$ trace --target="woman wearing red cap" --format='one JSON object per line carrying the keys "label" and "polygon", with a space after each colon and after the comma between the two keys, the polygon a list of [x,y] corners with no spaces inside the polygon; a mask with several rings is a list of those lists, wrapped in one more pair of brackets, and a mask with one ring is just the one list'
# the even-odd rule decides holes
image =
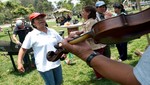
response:
{"label": "woman wearing red cap", "polygon": [[35,62],[38,72],[40,73],[45,82],[45,85],[61,85],[63,79],[62,76],[62,70],[60,62],[60,60],[53,62],[48,61],[46,57],[46,53],[50,51],[56,51],[56,48],[53,46],[57,44],[57,43],[62,41],[62,37],[54,30],[47,27],[46,25],[45,14],[37,13],[32,13],[29,17],[30,20],[32,25],[35,29],[32,32],[28,33],[22,45],[22,46],[19,51],[18,58],[18,69],[20,72],[24,72],[24,67],[23,69],[22,61],[23,57],[27,50],[28,48],[29,50],[32,46],[34,52]]}

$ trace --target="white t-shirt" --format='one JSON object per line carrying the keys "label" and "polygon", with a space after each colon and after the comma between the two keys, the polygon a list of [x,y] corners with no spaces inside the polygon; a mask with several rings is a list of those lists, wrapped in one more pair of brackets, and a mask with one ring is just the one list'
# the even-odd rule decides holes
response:
{"label": "white t-shirt", "polygon": [[22,48],[29,49],[32,47],[33,51],[34,51],[35,63],[38,71],[44,72],[57,67],[60,65],[60,60],[54,61],[56,62],[51,62],[47,60],[46,55],[49,51],[54,51],[55,53],[56,49],[54,46],[55,45],[59,42],[63,41],[62,40],[62,38],[55,30],[48,28],[46,29],[48,29],[47,32],[48,33],[45,33],[36,29],[35,29],[31,32],[28,33],[22,45]]}
{"label": "white t-shirt", "polygon": [[133,71],[135,76],[137,79],[141,84],[142,85],[150,85],[150,46],[149,46],[142,56],[137,65],[135,66]]}

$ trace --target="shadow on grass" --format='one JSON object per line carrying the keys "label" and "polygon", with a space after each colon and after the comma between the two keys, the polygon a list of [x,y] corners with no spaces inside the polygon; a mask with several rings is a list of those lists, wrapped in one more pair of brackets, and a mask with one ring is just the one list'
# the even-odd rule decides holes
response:
{"label": "shadow on grass", "polygon": [[128,60],[132,60],[133,58],[132,57],[133,55],[132,54],[128,54]]}
{"label": "shadow on grass", "polygon": [[0,35],[0,38],[8,36],[9,35]]}
{"label": "shadow on grass", "polygon": [[139,61],[139,57],[137,55],[137,58],[133,58],[133,55],[131,54],[129,55],[128,56],[128,60],[131,61],[127,63],[131,65],[131,66],[135,66],[138,62]]}
{"label": "shadow on grass", "polygon": [[36,70],[36,68],[32,68],[27,71],[23,73],[21,73],[18,71],[13,70],[8,73],[18,76],[25,76],[25,75],[30,73],[35,70]]}
{"label": "shadow on grass", "polygon": [[80,83],[80,85],[120,85],[110,80],[104,78],[100,80],[93,80],[85,81],[87,80],[83,81],[71,81],[75,84],[79,83],[78,84]]}
{"label": "shadow on grass", "polygon": [[89,78],[89,80],[84,80],[86,81],[82,80],[84,81],[74,81],[74,83],[80,83],[80,85],[117,85],[117,83],[112,81],[105,78],[99,79],[99,80],[94,78],[95,76],[94,71],[90,71],[88,75],[87,75]]}

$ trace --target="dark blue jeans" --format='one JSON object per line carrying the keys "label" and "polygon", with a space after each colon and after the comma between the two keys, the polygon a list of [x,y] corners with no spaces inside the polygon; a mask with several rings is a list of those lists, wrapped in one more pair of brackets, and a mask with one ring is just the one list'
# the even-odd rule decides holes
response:
{"label": "dark blue jeans", "polygon": [[61,65],[58,67],[45,72],[40,72],[39,70],[40,75],[41,75],[45,82],[45,85],[61,85],[63,81],[62,72],[62,70]]}
{"label": "dark blue jeans", "polygon": [[33,65],[35,65],[35,61],[34,54],[32,53],[30,54],[31,58],[31,61]]}

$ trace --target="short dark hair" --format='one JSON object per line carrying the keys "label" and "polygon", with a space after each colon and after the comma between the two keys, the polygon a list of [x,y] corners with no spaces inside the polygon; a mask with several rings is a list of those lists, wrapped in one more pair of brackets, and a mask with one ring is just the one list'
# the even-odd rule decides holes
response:
{"label": "short dark hair", "polygon": [[125,12],[124,6],[120,3],[114,3],[113,7],[116,8],[121,9],[121,12]]}
{"label": "short dark hair", "polygon": [[32,27],[37,28],[37,27],[33,25],[34,21],[34,19],[32,19],[31,22]]}
{"label": "short dark hair", "polygon": [[88,19],[91,18],[96,19],[96,10],[94,6],[85,6],[84,9],[86,12],[90,12],[89,16],[88,14]]}

